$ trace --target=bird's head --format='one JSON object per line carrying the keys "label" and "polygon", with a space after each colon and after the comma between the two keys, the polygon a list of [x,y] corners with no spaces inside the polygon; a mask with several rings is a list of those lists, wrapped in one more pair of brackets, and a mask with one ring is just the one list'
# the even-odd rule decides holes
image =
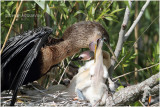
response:
{"label": "bird's head", "polygon": [[[74,61],[78,60],[82,60],[85,61],[90,60],[94,58],[95,60],[98,59],[98,55],[99,57],[102,52],[102,49],[103,43],[105,39],[106,38],[99,38],[97,41],[93,42],[92,41],[89,45],[89,48],[90,50],[85,51],[80,54],[79,57],[77,57],[73,59]],[[97,59],[96,57],[97,55]]]}
{"label": "bird's head", "polygon": [[71,25],[73,26],[68,27],[64,33],[62,38],[64,39],[62,40],[68,40],[74,45],[78,48],[87,48],[94,43],[96,43],[98,39],[103,38],[108,45],[109,43],[109,36],[107,32],[101,24],[96,22],[88,21],[84,21]]}

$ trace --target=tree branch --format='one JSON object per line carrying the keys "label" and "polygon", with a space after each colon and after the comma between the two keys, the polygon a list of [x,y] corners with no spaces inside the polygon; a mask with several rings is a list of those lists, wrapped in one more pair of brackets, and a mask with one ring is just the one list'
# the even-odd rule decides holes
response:
{"label": "tree branch", "polygon": [[140,20],[144,12],[144,11],[149,4],[150,2],[150,0],[147,0],[147,1],[143,7],[142,8],[138,16],[134,22],[131,26],[127,33],[126,33],[124,37],[124,40],[125,42],[130,35],[134,29],[137,24]]}
{"label": "tree branch", "polygon": [[[121,24],[121,29],[119,33],[119,36],[117,45],[114,53],[116,57],[117,59],[121,51],[123,45],[123,41],[125,30],[126,29],[129,18],[130,12],[129,7],[126,7],[125,13],[122,25]],[[113,57],[112,56],[111,64],[111,68],[110,66],[109,73],[111,77],[112,75],[112,73],[114,69],[115,61]],[[132,6],[132,2],[130,0],[129,2],[129,6],[131,7]]]}
{"label": "tree branch", "polygon": [[107,105],[105,106],[111,106],[115,105],[117,106],[128,105],[136,101],[141,98],[142,98],[142,94],[144,91],[144,87],[148,86],[152,89],[151,90],[152,95],[154,92],[154,94],[159,92],[158,87],[159,87],[158,83],[159,85],[159,73],[158,73],[154,75],[142,82],[136,85],[129,86],[125,88],[122,89],[114,94],[113,95],[113,99],[111,96],[106,99],[106,103]]}

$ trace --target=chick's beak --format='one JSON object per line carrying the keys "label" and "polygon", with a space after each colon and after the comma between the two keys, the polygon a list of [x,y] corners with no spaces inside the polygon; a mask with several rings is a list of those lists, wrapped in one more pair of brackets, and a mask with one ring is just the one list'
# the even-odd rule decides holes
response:
{"label": "chick's beak", "polygon": [[92,42],[89,44],[89,48],[93,53],[94,51],[94,61],[95,63],[95,59],[97,47],[97,42]]}
{"label": "chick's beak", "polygon": [[[89,44],[89,49],[94,52],[94,62],[96,61],[96,57],[95,59],[96,55],[97,48],[100,44],[103,45],[103,41],[107,40],[104,38],[100,38],[95,42],[93,42]],[[102,48],[101,46],[100,48]]]}
{"label": "chick's beak", "polygon": [[94,62],[96,62],[96,57],[97,45],[95,45],[94,56]]}

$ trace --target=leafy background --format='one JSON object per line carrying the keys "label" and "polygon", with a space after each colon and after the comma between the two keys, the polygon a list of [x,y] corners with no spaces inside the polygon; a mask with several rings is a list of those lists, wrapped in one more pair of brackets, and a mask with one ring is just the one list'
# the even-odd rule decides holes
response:
{"label": "leafy background", "polygon": [[[120,29],[123,19],[126,6],[128,6],[128,2],[124,1],[116,1],[112,2],[106,1],[45,1],[47,2],[41,1],[24,1],[21,7],[15,22],[12,28],[10,36],[15,36],[18,34],[30,29],[36,28],[40,26],[49,26],[53,28],[53,32],[52,36],[56,38],[61,38],[64,31],[68,27],[77,22],[87,20],[100,22],[108,32],[110,36],[110,44],[113,50],[115,49],[118,39]],[[138,42],[138,53],[135,52],[133,45],[135,41],[135,32],[132,32],[128,40],[124,43],[121,54],[118,59],[119,60],[126,55],[126,56],[120,65],[114,72],[113,77],[115,77],[134,70],[137,69],[144,68],[148,66],[153,65],[159,62],[159,38],[158,33],[159,29],[158,20],[157,20],[147,29],[149,25],[158,15],[158,9],[159,1],[151,1],[138,24],[139,27],[137,32],[140,37],[142,35]],[[11,24],[20,2],[18,1],[1,1],[1,46],[4,41],[9,28]],[[138,76],[135,77],[134,74],[131,74],[119,79],[119,83],[134,84],[140,82],[148,78],[159,71],[159,66],[156,66],[149,69],[138,72]],[[62,69],[56,69],[57,71],[56,73],[54,68],[48,75],[43,78],[46,81],[40,84],[47,88],[48,86],[53,85],[55,81],[58,81],[66,66],[71,58],[66,58],[58,67]],[[131,13],[127,29],[130,27],[134,20],[135,14],[135,10],[137,9],[139,12],[145,2],[140,0],[137,5],[134,1],[131,9]],[[79,67],[85,63],[83,62],[71,62],[75,65]],[[140,105],[137,101],[133,105]],[[136,64],[135,62],[135,58],[138,57]],[[104,48],[106,51],[107,49],[105,46]],[[146,33],[142,34],[145,31],[146,29]],[[138,8],[136,8],[135,8],[136,4]],[[51,74],[54,73],[54,75]]]}

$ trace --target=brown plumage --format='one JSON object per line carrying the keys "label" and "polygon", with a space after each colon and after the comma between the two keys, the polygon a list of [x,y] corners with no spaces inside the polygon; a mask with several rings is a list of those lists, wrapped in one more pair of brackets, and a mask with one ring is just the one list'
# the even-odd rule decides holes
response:
{"label": "brown plumage", "polygon": [[105,37],[109,44],[109,38],[108,34],[104,28],[98,23],[97,22],[83,21],[84,22],[80,22],[73,25],[67,29],[66,30],[63,35],[62,39],[64,40],[62,41],[57,44],[49,46],[47,46],[41,49],[42,57],[42,70],[41,68],[42,75],[46,73],[50,68],[52,66],[59,63],[61,61],[65,58],[72,55],[76,53],[82,48],[88,48],[90,43],[93,42],[94,42],[98,39],[102,37]]}

